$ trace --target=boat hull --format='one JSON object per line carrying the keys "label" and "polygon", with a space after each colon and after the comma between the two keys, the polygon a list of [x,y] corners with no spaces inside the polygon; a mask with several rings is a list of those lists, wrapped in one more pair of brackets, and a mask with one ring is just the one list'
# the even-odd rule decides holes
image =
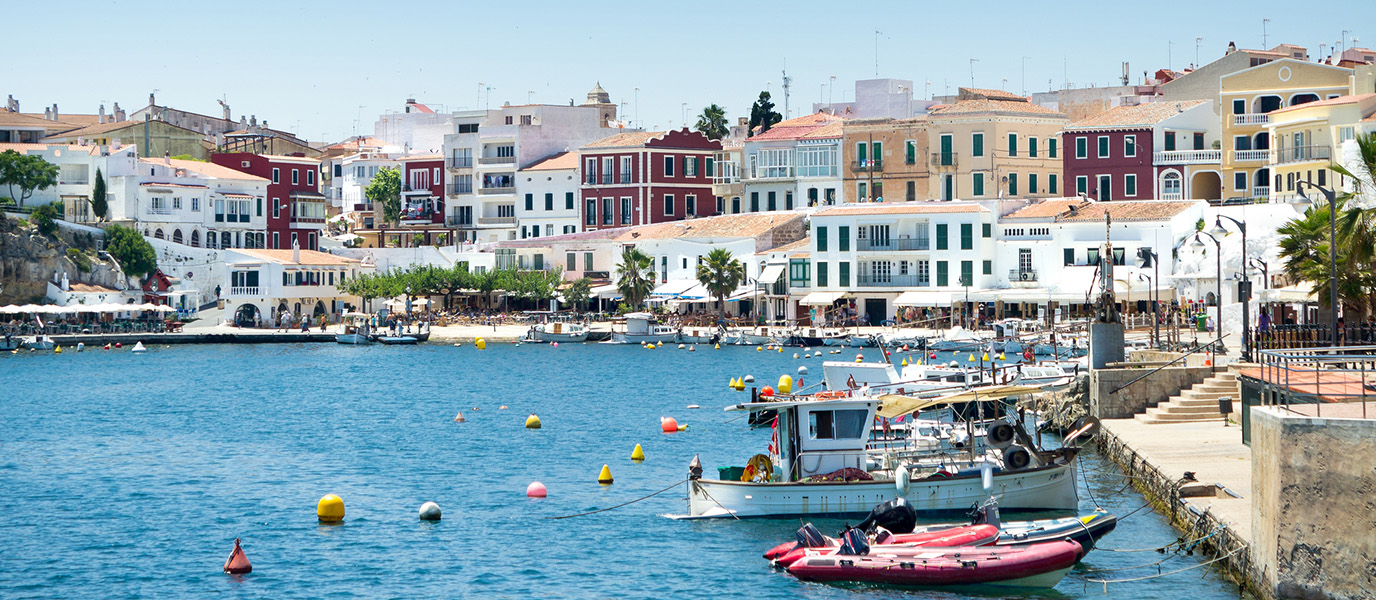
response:
{"label": "boat hull", "polygon": [[[867,514],[874,505],[899,497],[900,492],[893,480],[851,482],[801,483],[759,483],[699,479],[689,481],[689,513],[685,518],[778,517],[832,515],[842,516]],[[1077,511],[1079,501],[1073,475],[1073,465],[1055,464],[1037,468],[994,475],[992,488],[986,492],[978,475],[916,480],[909,483],[907,491],[901,495],[921,514],[964,512],[993,494],[998,497],[1000,509],[1008,511]]]}
{"label": "boat hull", "polygon": [[341,344],[360,345],[366,345],[372,342],[366,334],[355,333],[351,334],[336,334],[336,342]]}
{"label": "boat hull", "polygon": [[533,342],[540,343],[549,343],[556,342],[565,343],[574,342],[572,343],[587,341],[588,337],[587,330],[575,333],[551,333],[539,331],[532,331],[528,339]]}
{"label": "boat hull", "polygon": [[824,582],[859,582],[918,587],[983,586],[1051,588],[1055,586],[1076,563],[1081,553],[1079,545],[1071,540],[1016,547],[971,547],[932,549],[930,553],[913,556],[887,556],[881,550],[866,556],[824,556],[811,553],[789,567],[789,573],[802,580]]}
{"label": "boat hull", "polygon": [[623,344],[632,344],[674,342],[677,336],[677,333],[655,334],[628,334],[617,332],[613,332],[608,343]]}

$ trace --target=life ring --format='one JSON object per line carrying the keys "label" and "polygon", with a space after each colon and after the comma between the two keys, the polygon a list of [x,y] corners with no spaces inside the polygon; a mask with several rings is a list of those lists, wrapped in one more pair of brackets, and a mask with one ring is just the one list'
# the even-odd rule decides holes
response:
{"label": "life ring", "polygon": [[757,454],[750,459],[745,468],[741,477],[741,481],[746,482],[768,482],[772,479],[773,471],[773,467],[772,462],[768,456],[764,454]]}

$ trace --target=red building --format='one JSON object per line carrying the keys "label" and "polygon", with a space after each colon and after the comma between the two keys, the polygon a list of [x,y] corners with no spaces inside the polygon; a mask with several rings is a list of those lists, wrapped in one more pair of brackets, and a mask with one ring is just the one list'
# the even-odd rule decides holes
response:
{"label": "red building", "polygon": [[1066,196],[1079,195],[1102,201],[1117,200],[1182,199],[1179,165],[1218,164],[1217,151],[1206,152],[1206,140],[1217,140],[1218,121],[1208,101],[1197,100],[1180,102],[1159,102],[1113,108],[1069,125],[1063,132],[1063,173]]}
{"label": "red building", "polygon": [[301,249],[318,250],[320,237],[325,227],[327,199],[320,191],[320,160],[300,156],[290,156],[244,153],[215,153],[211,155],[211,163],[268,179],[267,196],[267,249],[291,249],[294,243],[299,243]]}
{"label": "red building", "polygon": [[656,132],[625,132],[596,141],[581,148],[582,176],[580,214],[585,230],[590,230],[673,221],[714,214],[716,205],[712,191],[713,157],[720,149],[720,143],[686,129]]}
{"label": "red building", "polygon": [[402,213],[400,219],[402,225],[444,224],[444,182],[443,178],[444,160],[440,155],[409,156],[400,160],[402,167]]}

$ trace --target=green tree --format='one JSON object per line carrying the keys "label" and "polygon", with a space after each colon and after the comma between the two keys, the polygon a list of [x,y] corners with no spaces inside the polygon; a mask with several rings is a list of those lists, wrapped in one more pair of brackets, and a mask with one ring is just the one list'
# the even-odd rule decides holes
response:
{"label": "green tree", "polygon": [[650,296],[654,288],[655,275],[653,259],[637,248],[632,247],[626,249],[621,256],[620,264],[617,268],[617,289],[622,295],[626,303],[633,307],[641,306],[646,298]]}
{"label": "green tree", "polygon": [[56,219],[60,218],[60,215],[55,207],[51,204],[45,204],[36,208],[29,217],[30,223],[31,221],[44,236],[53,236],[57,231]]}
{"label": "green tree", "polygon": [[[57,184],[58,166],[49,163],[40,156],[21,154],[13,150],[7,150],[0,154],[0,185],[7,186],[11,198],[15,200],[18,207],[22,208],[25,202],[35,191],[46,189]],[[14,194],[16,186],[19,191],[18,195]]]}
{"label": "green tree", "polygon": [[586,277],[581,277],[570,284],[568,288],[564,290],[563,294],[565,301],[570,303],[580,310],[586,310],[586,305],[591,296],[591,280]]}
{"label": "green tree", "polygon": [[725,319],[725,297],[739,287],[745,279],[745,267],[739,260],[734,258],[731,252],[723,248],[718,248],[711,251],[697,268],[696,279],[717,299],[720,318]]}
{"label": "green tree", "polygon": [[97,169],[90,199],[92,212],[99,220],[105,220],[108,212],[107,189],[107,185],[100,168]]}
{"label": "green tree", "polygon": [[400,197],[402,186],[400,170],[395,168],[383,168],[376,173],[365,190],[365,196],[373,203],[382,205],[384,220],[394,225],[398,223],[401,212]]}
{"label": "green tree", "polygon": [[758,133],[765,133],[775,124],[783,120],[781,115],[773,110],[775,106],[768,91],[762,91],[756,101],[751,108],[748,137],[755,134],[755,128],[759,128]]}
{"label": "green tree", "polygon": [[141,277],[157,269],[156,253],[151,244],[145,240],[143,236],[133,229],[117,225],[111,225],[105,232],[106,250],[116,261],[121,267],[125,274],[132,277]]}
{"label": "green tree", "polygon": [[703,109],[695,126],[695,130],[704,134],[711,140],[719,140],[729,135],[728,123],[724,108],[713,103]]}

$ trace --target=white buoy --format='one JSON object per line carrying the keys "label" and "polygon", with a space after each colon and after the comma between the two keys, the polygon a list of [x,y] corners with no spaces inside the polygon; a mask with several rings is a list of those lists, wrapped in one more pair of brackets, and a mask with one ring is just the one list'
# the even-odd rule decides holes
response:
{"label": "white buoy", "polygon": [[689,353],[690,352],[694,352],[695,350],[695,346],[691,346],[691,344],[688,348]]}
{"label": "white buoy", "polygon": [[683,349],[687,346],[683,343],[679,343],[677,347],[679,349]]}
{"label": "white buoy", "polygon": [[141,353],[146,352],[146,349],[140,340],[131,350],[131,352],[136,353]]}
{"label": "white buoy", "polygon": [[800,357],[800,355],[799,354],[795,352],[793,355],[794,360],[795,359],[799,359]]}
{"label": "white buoy", "polygon": [[79,342],[76,347],[75,351],[77,352],[81,352],[84,348],[84,342]]}
{"label": "white buoy", "polygon": [[441,519],[441,510],[437,503],[431,501],[427,501],[422,504],[419,509],[419,518],[422,520],[433,521],[437,521]]}
{"label": "white buoy", "polygon": [[805,366],[800,366],[797,370],[798,374],[801,375],[805,374],[808,372],[808,368]]}
{"label": "white buoy", "polygon": [[699,405],[695,404],[691,404],[687,406],[686,405],[686,409],[697,409],[701,408]]}

